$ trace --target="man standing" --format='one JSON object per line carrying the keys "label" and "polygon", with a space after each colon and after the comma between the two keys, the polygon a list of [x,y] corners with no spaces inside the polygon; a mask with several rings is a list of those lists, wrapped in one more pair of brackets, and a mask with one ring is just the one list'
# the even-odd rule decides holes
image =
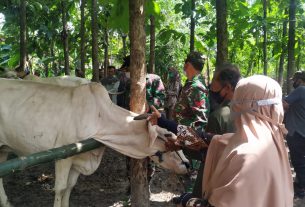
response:
{"label": "man standing", "polygon": [[116,93],[117,93],[120,82],[118,78],[116,76],[116,70],[115,66],[108,66],[108,76],[104,78],[101,79],[101,84],[106,88],[109,93],[111,99],[113,103],[117,104],[117,97]]}
{"label": "man standing", "polygon": [[284,108],[286,112],[285,123],[287,130],[288,128],[287,142],[290,152],[290,158],[296,174],[296,179],[294,184],[295,190],[295,198],[304,198],[305,194],[305,71],[297,71],[292,78],[294,90],[284,99],[283,104]]}
{"label": "man standing", "polygon": [[[195,130],[199,133],[203,131],[207,123],[209,110],[208,91],[205,85],[204,78],[201,73],[204,65],[205,59],[201,53],[197,52],[191,52],[187,57],[185,61],[184,68],[184,72],[187,78],[186,84],[182,87],[180,95],[176,104],[173,118],[176,123],[180,125],[184,125],[191,128]],[[188,149],[183,149],[184,153],[190,161],[192,168],[197,170],[199,164],[202,160],[205,152],[199,153],[196,151]],[[189,177],[186,177],[185,183],[185,187],[186,191],[191,191],[193,187],[193,180],[196,175],[196,171],[194,171],[194,174]]]}
{"label": "man standing", "polygon": [[184,71],[187,77],[187,80],[181,91],[178,101],[175,107],[174,120],[179,124],[189,126],[196,130],[203,130],[207,123],[208,114],[209,110],[208,99],[208,91],[205,85],[203,76],[201,74],[204,64],[205,58],[198,52],[191,52],[187,57],[185,61],[184,67]]}
{"label": "man standing", "polygon": [[[207,126],[205,131],[209,133],[215,134],[219,134],[221,135],[227,133],[234,133],[234,125],[230,117],[230,107],[229,105],[231,100],[232,100],[235,89],[236,86],[241,77],[238,67],[232,64],[227,63],[222,65],[216,73],[212,81],[211,86],[211,91],[214,95],[215,101],[219,104],[217,108],[209,115]],[[202,183],[204,164],[204,159],[200,166],[192,193],[192,197],[193,196],[197,197],[202,195]]]}

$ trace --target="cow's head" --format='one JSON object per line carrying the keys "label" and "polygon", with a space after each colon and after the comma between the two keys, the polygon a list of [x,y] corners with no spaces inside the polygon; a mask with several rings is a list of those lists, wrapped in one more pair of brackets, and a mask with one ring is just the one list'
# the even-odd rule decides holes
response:
{"label": "cow's head", "polygon": [[156,163],[162,167],[173,171],[178,174],[186,174],[188,170],[189,166],[189,162],[186,158],[181,150],[179,151],[171,152],[167,152],[165,147],[165,143],[169,137],[174,138],[175,140],[176,136],[174,134],[164,129],[157,126],[152,126],[149,124],[148,128],[149,126],[150,147],[153,148],[157,148],[157,152],[153,155],[149,157]]}
{"label": "cow's head", "polygon": [[[107,90],[102,85],[95,83],[88,84],[82,88],[90,87],[90,91],[94,93],[99,107],[98,108],[99,112],[93,114],[98,115],[97,120],[99,128],[96,130],[98,131],[94,137],[97,140],[103,143],[107,146],[127,156],[138,159],[142,159],[149,156],[158,164],[162,167],[173,171],[179,174],[183,174],[187,173],[187,165],[188,161],[185,157],[182,152],[166,152],[165,143],[167,140],[166,134],[171,134],[174,139],[176,136],[168,131],[157,126],[153,126],[147,122],[145,117],[138,119],[139,114],[134,113],[117,106],[111,102]],[[92,104],[88,110],[88,111],[92,110]]]}

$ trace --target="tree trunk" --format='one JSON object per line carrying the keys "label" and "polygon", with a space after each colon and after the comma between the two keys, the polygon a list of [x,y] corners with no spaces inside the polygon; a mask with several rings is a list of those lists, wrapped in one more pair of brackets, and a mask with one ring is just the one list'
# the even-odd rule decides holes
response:
{"label": "tree trunk", "polygon": [[21,0],[20,5],[20,65],[19,69],[20,71],[24,71],[26,66],[26,56],[27,58],[26,49],[26,43],[27,45],[26,38],[26,0]]}
{"label": "tree trunk", "polygon": [[211,76],[210,71],[210,63],[209,65],[210,57],[210,49],[208,49],[208,53],[206,63],[207,61],[207,84],[209,87],[210,83]]}
{"label": "tree trunk", "polygon": [[80,45],[80,69],[79,67],[80,73],[80,77],[85,78],[85,53],[86,55],[85,44],[86,40],[85,39],[85,10],[86,0],[81,0],[81,8],[80,6],[81,12],[81,21],[80,36],[81,40]]}
{"label": "tree trunk", "polygon": [[149,65],[148,72],[151,73],[155,73],[155,18],[152,14],[150,17],[150,24],[151,22],[150,29],[150,52]]}
{"label": "tree trunk", "polygon": [[292,88],[291,87],[291,82],[290,78],[293,76],[295,69],[295,58],[294,54],[295,40],[295,33],[296,17],[295,19],[296,11],[296,1],[298,0],[290,0],[289,13],[289,29],[288,48],[288,58],[287,77],[286,81],[287,79],[286,85],[287,83],[287,93],[290,93]]}
{"label": "tree trunk", "polygon": [[[145,87],[146,83],[145,54],[145,30],[144,26],[145,22],[144,6],[145,0],[129,0],[129,7],[130,17],[129,21],[130,41],[131,46],[130,51],[131,51],[130,56],[131,60],[130,64],[131,80],[131,90],[130,107],[131,111],[138,113],[142,113],[145,111],[146,93]],[[141,160],[131,159],[130,167],[131,169],[131,207],[139,207],[137,206],[145,207],[150,207],[149,196],[147,174],[147,163],[145,159]]]}
{"label": "tree trunk", "polygon": [[217,49],[216,66],[216,71],[218,67],[224,63],[227,62],[228,56],[228,40],[227,21],[227,0],[216,0],[216,23],[217,43]]}
{"label": "tree trunk", "polygon": [[301,70],[300,66],[301,56],[301,49],[302,49],[301,45],[302,43],[300,38],[298,38],[298,54],[296,64],[296,69],[297,71]]}
{"label": "tree trunk", "polygon": [[196,0],[191,0],[191,16],[190,31],[190,52],[193,52],[194,50],[195,34],[195,10]]}
{"label": "tree trunk", "polygon": [[267,75],[267,70],[268,66],[267,59],[267,0],[263,0],[263,57],[264,71],[264,75]]}
{"label": "tree trunk", "polygon": [[97,0],[92,0],[92,6],[91,17],[92,35],[92,74],[93,74],[92,81],[97,82],[99,82],[99,71],[98,52],[98,33],[97,14]]}
{"label": "tree trunk", "polygon": [[48,77],[49,71],[49,63],[46,63],[45,66],[45,77]]}
{"label": "tree trunk", "polygon": [[246,76],[250,75],[248,74],[252,75],[253,66],[254,62],[255,52],[252,51],[250,55],[250,59],[248,64],[248,68],[247,71]]}
{"label": "tree trunk", "polygon": [[122,33],[121,37],[122,36],[123,51],[123,57],[126,57],[127,53],[127,46],[126,41],[127,35],[123,33]]}
{"label": "tree trunk", "polygon": [[[287,51],[287,48],[285,39],[287,35],[287,27],[288,21],[285,20],[283,23],[282,37],[282,41],[281,50],[282,48],[279,64],[278,77],[278,81],[282,88],[283,84],[283,77],[284,65],[284,61],[285,55]],[[286,8],[285,14],[289,12],[288,11]]]}
{"label": "tree trunk", "polygon": [[62,39],[64,47],[64,60],[65,68],[64,66],[65,74],[66,75],[70,75],[69,58],[69,51],[68,40],[67,23],[67,15],[66,17],[67,12],[65,6],[65,0],[61,0],[62,14],[62,20],[63,28],[62,35]]}
{"label": "tree trunk", "polygon": [[54,75],[57,76],[54,74],[57,74],[57,71],[55,59],[54,46],[54,42],[52,39],[51,44],[50,52],[52,59],[53,57],[52,64],[52,70]]}
{"label": "tree trunk", "polygon": [[109,44],[108,37],[108,30],[106,27],[104,30],[104,77],[107,77],[108,75],[108,64],[109,66],[108,49]]}

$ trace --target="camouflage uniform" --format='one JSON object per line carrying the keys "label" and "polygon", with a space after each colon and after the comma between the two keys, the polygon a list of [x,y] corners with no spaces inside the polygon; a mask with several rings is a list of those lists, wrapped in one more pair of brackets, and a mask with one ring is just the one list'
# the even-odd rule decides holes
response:
{"label": "camouflage uniform", "polygon": [[170,69],[168,72],[168,83],[166,89],[166,93],[165,108],[167,113],[167,117],[168,119],[172,119],[173,118],[172,115],[174,111],[175,105],[178,99],[180,91],[181,91],[182,84],[181,86],[181,80],[179,72],[175,69]]}
{"label": "camouflage uniform", "polygon": [[[158,109],[164,107],[165,95],[165,89],[163,83],[161,79],[158,75],[152,74],[147,74],[146,77],[146,99],[149,105],[153,105]],[[122,91],[126,91],[122,95],[118,96],[118,105],[129,110],[130,92],[130,90],[131,80],[125,76],[121,76],[120,85],[118,91],[118,92]]]}
{"label": "camouflage uniform", "polygon": [[175,108],[174,118],[177,123],[184,125],[189,126],[196,130],[202,130],[206,127],[208,117],[209,109],[208,95],[208,91],[205,85],[203,76],[200,74],[196,76],[191,80],[188,80],[182,90]]}
{"label": "camouflage uniform", "polygon": [[147,74],[146,77],[146,99],[149,105],[152,105],[159,109],[164,107],[165,97],[165,89],[163,83],[161,79],[158,75],[152,74]]}
{"label": "camouflage uniform", "polygon": [[[175,121],[179,124],[188,126],[197,131],[203,131],[207,123],[208,117],[209,108],[208,95],[208,91],[204,83],[203,76],[200,74],[195,76],[192,80],[188,80],[182,89],[177,103],[175,107],[174,117]],[[194,169],[198,169],[203,159],[206,150],[200,151],[196,151],[186,148],[182,150],[184,153],[191,162],[191,167]],[[192,190],[194,183],[193,177],[191,176],[184,181],[185,188],[187,192]]]}

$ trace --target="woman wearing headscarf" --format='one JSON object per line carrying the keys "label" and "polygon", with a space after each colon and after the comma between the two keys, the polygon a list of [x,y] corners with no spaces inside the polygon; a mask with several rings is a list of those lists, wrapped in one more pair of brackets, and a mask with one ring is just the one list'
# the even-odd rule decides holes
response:
{"label": "woman wearing headscarf", "polygon": [[239,80],[231,104],[231,111],[234,122],[236,133],[213,136],[208,149],[204,171],[203,186],[204,193],[201,200],[194,198],[188,201],[187,206],[192,207],[205,207],[209,206],[220,207],[293,207],[293,192],[292,177],[283,135],[285,128],[282,124],[283,119],[282,94],[281,89],[278,83],[272,79],[265,76],[253,76]]}

